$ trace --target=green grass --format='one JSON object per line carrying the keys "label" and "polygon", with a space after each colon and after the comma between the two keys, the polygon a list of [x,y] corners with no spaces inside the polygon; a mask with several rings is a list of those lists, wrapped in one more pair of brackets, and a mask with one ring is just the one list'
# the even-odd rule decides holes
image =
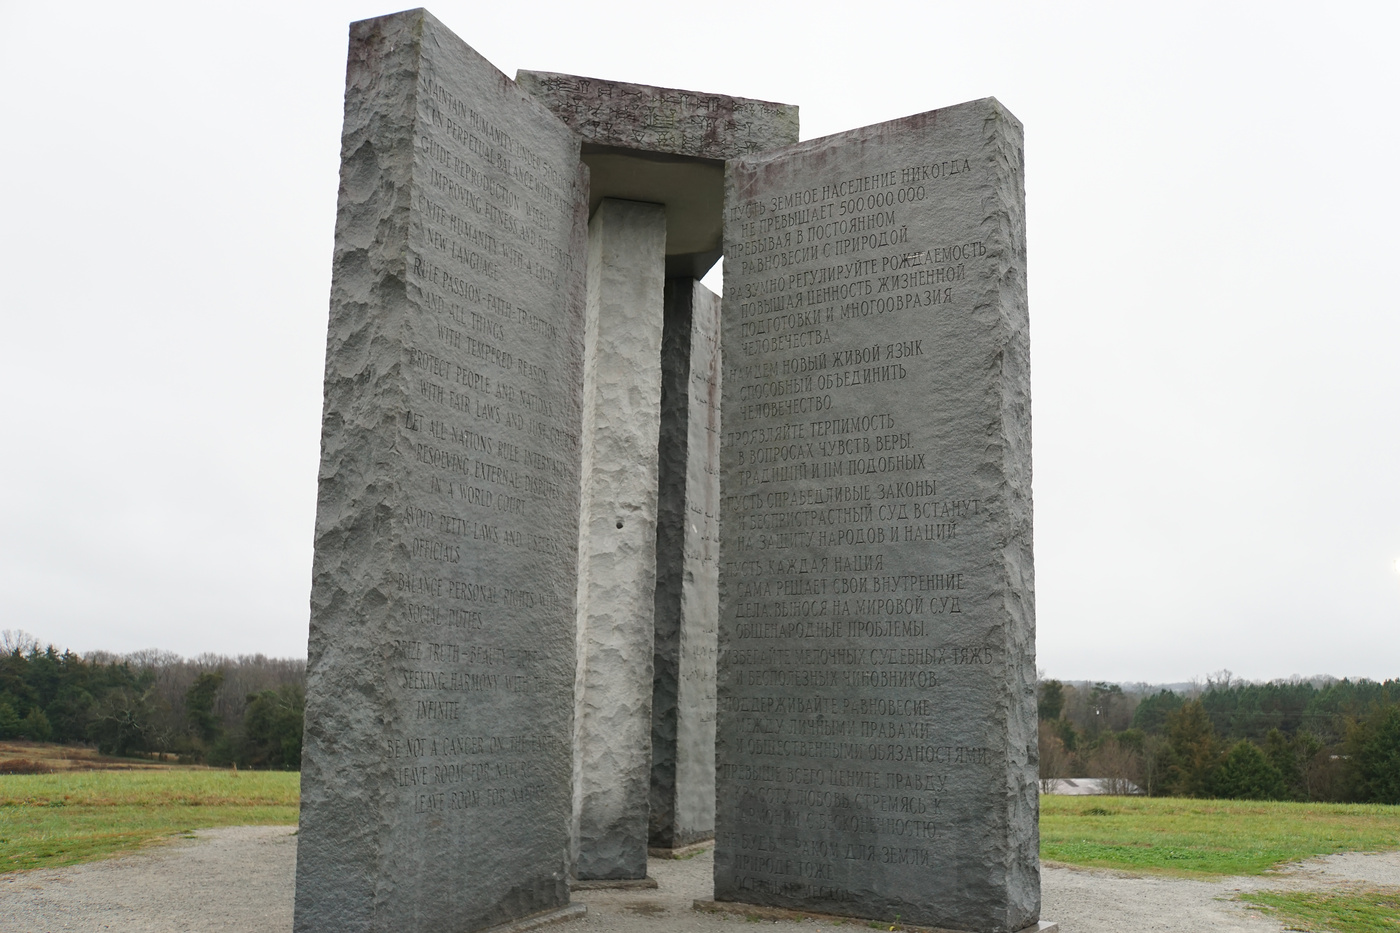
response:
{"label": "green grass", "polygon": [[283,772],[238,772],[207,769],[174,768],[136,771],[90,771],[35,775],[0,775],[0,873],[26,869],[64,866],[105,857],[149,842],[205,828],[234,825],[296,824],[298,816],[299,774]]}
{"label": "green grass", "polygon": [[[1041,854],[1045,860],[1086,866],[1189,877],[1255,875],[1296,860],[1338,852],[1400,849],[1400,806],[1317,804],[1142,798],[1044,796],[1041,800]],[[234,825],[295,825],[298,816],[299,774],[281,772],[235,772],[209,769],[156,768],[130,771],[72,771],[41,775],[0,775],[0,872],[76,864],[198,829]]]}
{"label": "green grass", "polygon": [[1277,892],[1257,892],[1240,894],[1240,899],[1263,911],[1274,915],[1285,923],[1286,929],[1308,931],[1312,933],[1395,933],[1400,930],[1400,891]]}
{"label": "green grass", "polygon": [[1255,875],[1295,860],[1346,851],[1374,851],[1400,849],[1400,806],[1227,801],[1162,798],[1042,796],[1041,801],[1041,857],[1046,860],[1084,866],[1189,877]]}

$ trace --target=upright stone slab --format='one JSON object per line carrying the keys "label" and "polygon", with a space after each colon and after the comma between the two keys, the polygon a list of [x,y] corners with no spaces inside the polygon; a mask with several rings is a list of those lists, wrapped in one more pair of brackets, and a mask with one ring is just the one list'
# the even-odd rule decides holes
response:
{"label": "upright stone slab", "polygon": [[692,278],[667,279],[663,338],[655,615],[655,666],[652,713],[652,758],[649,847],[671,851],[714,837],[715,668],[718,606],[719,432],[720,394],[719,297]]}
{"label": "upright stone slab", "polygon": [[573,133],[424,11],[414,10],[352,25],[328,345],[313,584],[295,924],[298,931],[478,930],[526,917],[567,913],[570,815],[586,184]]}
{"label": "upright stone slab", "polygon": [[1021,125],[994,99],[984,99],[729,162],[727,171],[719,678],[716,898],[973,931],[1015,931],[1035,923],[1039,914],[1029,372]]}
{"label": "upright stone slab", "polygon": [[575,873],[579,880],[633,880],[645,878],[653,659],[652,617],[656,572],[657,448],[661,384],[661,348],[666,218],[661,205],[605,198],[589,222],[587,330],[585,341],[582,506],[579,534],[578,636],[579,652],[575,746]]}

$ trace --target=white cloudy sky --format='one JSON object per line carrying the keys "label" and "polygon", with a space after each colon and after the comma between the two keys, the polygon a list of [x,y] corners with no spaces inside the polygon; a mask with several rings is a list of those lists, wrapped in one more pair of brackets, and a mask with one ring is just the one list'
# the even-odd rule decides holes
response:
{"label": "white cloudy sky", "polygon": [[[1395,4],[1258,2],[1086,3],[511,3],[440,0],[429,9],[506,73],[536,68],[799,103],[804,139],[993,94],[1027,125],[1040,665],[1051,677],[1175,681],[1225,668],[1250,679],[1315,673],[1400,677],[1400,315],[1391,281],[1400,255]],[[324,344],[347,23],[396,9],[379,2],[3,3],[7,40],[0,61],[4,225],[0,225],[0,392],[6,405],[0,475],[0,628],[20,628],[70,648],[304,655]]]}

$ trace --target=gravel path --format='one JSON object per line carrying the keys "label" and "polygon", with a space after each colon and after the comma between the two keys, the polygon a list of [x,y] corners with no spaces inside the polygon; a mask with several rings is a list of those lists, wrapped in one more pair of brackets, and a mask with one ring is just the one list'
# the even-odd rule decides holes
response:
{"label": "gravel path", "polygon": [[[128,933],[277,933],[291,929],[296,839],[289,827],[240,827],[214,830],[110,860],[67,868],[0,875],[0,933],[90,933],[107,930]],[[1400,852],[1374,854],[1350,854],[1309,861],[1268,876],[1204,882],[1144,877],[1051,865],[1043,874],[1043,917],[1059,922],[1062,933],[1280,933],[1283,925],[1232,900],[1239,891],[1267,889],[1315,889],[1354,884],[1400,888]],[[742,918],[701,914],[691,909],[692,900],[711,895],[712,858],[708,852],[687,861],[651,860],[650,869],[659,889],[627,892],[585,891],[574,896],[588,906],[587,917],[553,929],[566,933],[740,933]],[[826,925],[812,921],[763,923],[766,930],[818,933]]]}
{"label": "gravel path", "polygon": [[7,933],[88,933],[93,930],[138,933],[260,933],[291,930],[296,840],[292,828],[258,826],[199,831],[194,839],[180,839],[111,859],[65,868],[0,874],[0,931]]}

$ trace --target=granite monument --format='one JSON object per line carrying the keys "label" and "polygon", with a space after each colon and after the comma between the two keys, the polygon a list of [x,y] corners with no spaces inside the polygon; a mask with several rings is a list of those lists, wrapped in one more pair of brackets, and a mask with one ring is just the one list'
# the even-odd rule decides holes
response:
{"label": "granite monument", "polygon": [[[352,25],[327,357],[313,585],[296,922],[297,931],[523,927],[577,915],[569,884],[645,884],[647,858],[716,838],[715,900],[995,933],[1023,930],[1038,921],[1028,339],[1020,124],[992,98],[798,144],[796,106],[545,72],[504,76],[424,10],[413,10]],[[727,259],[723,300],[697,281],[722,255]]]}

